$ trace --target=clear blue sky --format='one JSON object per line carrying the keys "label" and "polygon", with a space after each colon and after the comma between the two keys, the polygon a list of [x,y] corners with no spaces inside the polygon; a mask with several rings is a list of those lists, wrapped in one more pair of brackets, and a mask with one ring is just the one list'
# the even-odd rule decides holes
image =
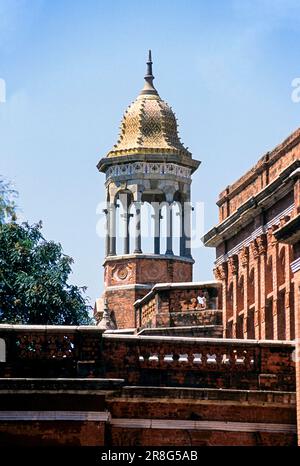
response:
{"label": "clear blue sky", "polygon": [[[135,98],[142,86],[147,49],[153,48],[155,83],[161,95],[176,111],[182,140],[202,163],[193,180],[193,201],[204,201],[206,231],[217,222],[218,214],[215,202],[220,191],[254,164],[262,154],[273,147],[300,125],[300,105],[291,101],[291,81],[300,75],[299,47],[300,39],[300,2],[296,0],[228,0],[224,1],[174,0],[147,1],[45,0],[0,0],[0,78],[5,79],[7,90],[7,102],[0,105],[0,173],[13,182],[20,194],[19,204],[23,217],[31,222],[43,219],[45,238],[61,242],[65,252],[75,259],[72,282],[86,286],[92,303],[102,290],[103,241],[96,235],[96,206],[103,198],[103,176],[97,172],[96,163],[115,144],[122,114],[129,103]],[[195,251],[195,279],[211,279],[215,251],[201,247]]]}

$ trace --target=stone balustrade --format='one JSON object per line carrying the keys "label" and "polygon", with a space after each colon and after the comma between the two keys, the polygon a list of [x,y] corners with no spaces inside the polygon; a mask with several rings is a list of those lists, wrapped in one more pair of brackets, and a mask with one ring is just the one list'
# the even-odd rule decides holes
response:
{"label": "stone balustrade", "polygon": [[195,338],[116,335],[103,334],[103,355],[106,376],[124,378],[128,384],[137,385],[180,386],[190,386],[214,388],[256,389],[288,390],[295,390],[295,378],[294,345],[290,342],[243,340],[230,340]]}
{"label": "stone balustrade", "polygon": [[0,324],[0,377],[73,377],[79,375],[95,376],[100,374],[102,352],[101,347],[101,339],[103,330],[95,326],[72,326],[18,325],[8,325]]}

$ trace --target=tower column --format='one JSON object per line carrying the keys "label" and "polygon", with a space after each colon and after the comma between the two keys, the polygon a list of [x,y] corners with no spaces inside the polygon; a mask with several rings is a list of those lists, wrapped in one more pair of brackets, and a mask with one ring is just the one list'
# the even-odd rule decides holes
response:
{"label": "tower column", "polygon": [[171,255],[175,254],[173,252],[173,219],[172,202],[170,202],[167,208],[167,246],[166,255]]}
{"label": "tower column", "polygon": [[106,217],[106,228],[105,245],[105,257],[109,255],[110,245],[110,239],[109,230],[110,226],[109,213],[109,209],[103,209],[103,211]]}
{"label": "tower column", "polygon": [[116,255],[116,204],[111,202],[108,208],[109,212],[108,211],[109,219],[109,255],[112,256]]}
{"label": "tower column", "polygon": [[183,231],[182,233],[184,245],[184,255],[187,257],[191,257],[191,213],[193,209],[190,202],[184,202],[183,211]]}
{"label": "tower column", "polygon": [[180,256],[185,256],[186,252],[186,243],[185,224],[185,217],[184,202],[182,202],[180,206],[181,208],[181,213],[180,211],[181,219],[181,226],[180,245]]}
{"label": "tower column", "polygon": [[136,201],[134,202],[135,208],[135,248],[134,253],[137,254],[142,253],[141,244],[141,203],[140,201]]}

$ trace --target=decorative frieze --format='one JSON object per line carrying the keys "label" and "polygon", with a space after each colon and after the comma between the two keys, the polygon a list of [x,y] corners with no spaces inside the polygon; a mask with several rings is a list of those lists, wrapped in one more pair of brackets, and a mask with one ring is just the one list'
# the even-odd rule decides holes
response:
{"label": "decorative frieze", "polygon": [[152,177],[156,175],[160,177],[160,176],[165,175],[173,175],[177,177],[189,179],[191,176],[191,169],[177,164],[171,163],[162,163],[140,162],[136,162],[132,163],[113,165],[106,170],[106,179],[116,179],[124,177],[122,176],[143,175],[149,175]]}

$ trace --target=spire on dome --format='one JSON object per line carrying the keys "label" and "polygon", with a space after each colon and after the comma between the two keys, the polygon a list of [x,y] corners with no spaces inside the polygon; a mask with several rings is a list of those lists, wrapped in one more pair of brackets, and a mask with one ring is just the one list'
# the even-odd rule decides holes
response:
{"label": "spire on dome", "polygon": [[154,77],[152,73],[152,63],[153,65],[151,50],[149,50],[147,65],[147,72],[144,78],[146,82],[140,94],[143,95],[147,94],[150,95],[158,95],[158,93],[153,84]]}

